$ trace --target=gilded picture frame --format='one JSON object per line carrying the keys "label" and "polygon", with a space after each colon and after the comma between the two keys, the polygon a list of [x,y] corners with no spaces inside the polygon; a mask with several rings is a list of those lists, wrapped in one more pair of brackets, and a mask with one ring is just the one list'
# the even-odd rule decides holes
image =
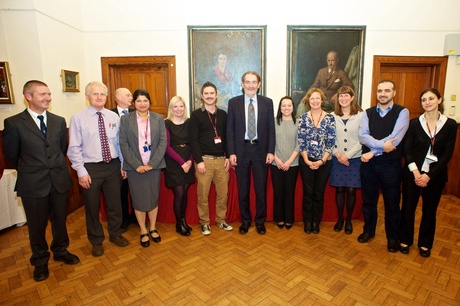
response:
{"label": "gilded picture frame", "polygon": [[0,104],[14,104],[14,95],[11,81],[11,77],[8,62],[0,62]]}
{"label": "gilded picture frame", "polygon": [[71,71],[62,69],[61,71],[61,75],[63,90],[63,92],[80,92],[79,72]]}
{"label": "gilded picture frame", "polygon": [[266,26],[188,26],[189,70],[190,94],[190,109],[193,110],[201,107],[201,100],[200,95],[201,87],[205,82],[209,81],[216,85],[218,92],[218,99],[217,106],[226,111],[229,99],[235,96],[242,94],[241,79],[242,75],[247,71],[254,71],[260,74],[262,80],[259,94],[264,94],[265,90],[265,58],[266,36]]}

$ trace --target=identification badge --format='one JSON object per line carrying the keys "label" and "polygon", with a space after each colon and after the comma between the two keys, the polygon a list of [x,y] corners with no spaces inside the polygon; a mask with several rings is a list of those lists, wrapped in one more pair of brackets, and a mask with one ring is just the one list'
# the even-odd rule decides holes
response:
{"label": "identification badge", "polygon": [[222,143],[221,137],[220,136],[216,136],[215,138],[214,136],[214,142],[215,144],[219,144]]}
{"label": "identification badge", "polygon": [[311,140],[311,145],[316,146],[319,144],[317,140]]}
{"label": "identification badge", "polygon": [[438,160],[437,156],[434,155],[430,153],[430,154],[427,155],[426,158],[427,163],[430,164],[438,161]]}
{"label": "identification badge", "polygon": [[148,145],[144,145],[143,148],[144,152],[152,151],[151,150],[151,145],[146,146]]}

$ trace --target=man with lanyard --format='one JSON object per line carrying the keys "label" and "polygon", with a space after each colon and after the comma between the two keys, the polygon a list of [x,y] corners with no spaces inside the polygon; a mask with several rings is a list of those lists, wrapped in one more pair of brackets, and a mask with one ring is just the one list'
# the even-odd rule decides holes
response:
{"label": "man with lanyard", "polygon": [[226,152],[226,133],[227,115],[225,111],[217,108],[217,88],[213,83],[207,82],[202,86],[201,93],[201,97],[202,107],[196,110],[191,114],[190,125],[191,137],[190,144],[196,165],[197,190],[198,202],[197,204],[201,227],[201,231],[203,235],[208,235],[211,233],[209,213],[209,205],[208,200],[210,187],[212,182],[214,183],[216,192],[216,222],[219,228],[230,231],[234,228],[226,223],[229,173],[230,164]]}

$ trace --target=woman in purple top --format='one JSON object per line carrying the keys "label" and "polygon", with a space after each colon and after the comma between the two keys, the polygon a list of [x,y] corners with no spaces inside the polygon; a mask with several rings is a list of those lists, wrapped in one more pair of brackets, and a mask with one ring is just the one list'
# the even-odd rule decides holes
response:
{"label": "woman in purple top", "polygon": [[165,183],[167,187],[172,189],[174,194],[174,212],[176,220],[176,232],[184,236],[189,236],[192,229],[187,223],[185,218],[187,203],[187,193],[189,186],[195,182],[194,170],[192,154],[189,144],[190,137],[189,134],[189,119],[187,116],[186,104],[183,98],[176,96],[171,99],[168,110],[168,116],[165,122],[167,137],[167,146],[165,158],[167,166],[165,172]]}

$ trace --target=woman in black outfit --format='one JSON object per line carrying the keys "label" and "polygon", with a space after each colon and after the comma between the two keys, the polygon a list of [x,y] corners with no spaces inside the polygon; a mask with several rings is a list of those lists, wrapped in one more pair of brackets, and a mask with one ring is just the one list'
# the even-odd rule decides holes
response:
{"label": "woman in black outfit", "polygon": [[419,252],[422,257],[429,257],[433,244],[436,226],[436,214],[441,195],[448,178],[448,162],[452,156],[455,144],[457,129],[457,123],[443,114],[443,98],[437,89],[429,88],[423,91],[420,96],[421,105],[425,112],[418,118],[412,119],[405,137],[404,148],[405,165],[403,175],[403,188],[402,213],[400,233],[400,253],[409,254],[409,247],[413,244],[415,213],[420,195],[422,196],[422,215],[419,232],[418,241]]}
{"label": "woman in black outfit", "polygon": [[176,220],[176,232],[184,236],[189,236],[192,229],[187,223],[185,218],[187,203],[187,194],[190,184],[195,183],[195,177],[192,154],[189,144],[189,119],[187,116],[186,104],[182,97],[176,96],[171,99],[168,110],[168,116],[165,122],[167,138],[167,147],[165,157],[166,164],[165,177],[165,182],[166,186],[172,189],[174,194],[174,212]]}

